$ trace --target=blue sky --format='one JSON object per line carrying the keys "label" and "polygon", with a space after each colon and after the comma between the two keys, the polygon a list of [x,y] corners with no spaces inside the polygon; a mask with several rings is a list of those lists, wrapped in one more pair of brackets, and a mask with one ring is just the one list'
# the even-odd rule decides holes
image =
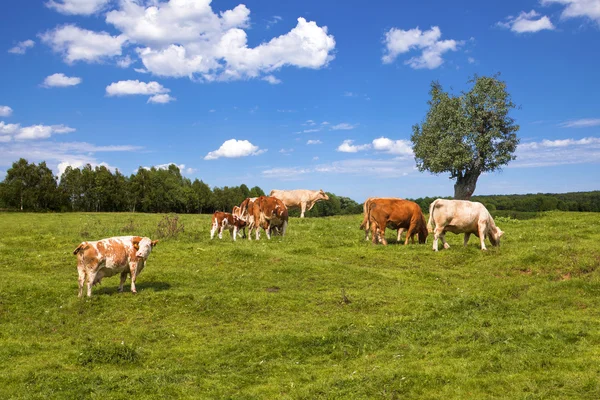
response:
{"label": "blue sky", "polygon": [[459,93],[473,74],[488,75],[500,72],[518,108],[512,115],[520,126],[517,159],[500,172],[486,174],[479,178],[476,194],[500,194],[599,190],[600,182],[600,0],[462,1],[279,1],[137,0],[24,0],[5,3],[0,26],[0,178],[20,156],[36,163],[44,160],[57,175],[67,166],[106,165],[128,175],[139,168],[177,163],[186,177],[199,178],[211,186],[259,185],[263,190],[304,188],[325,190],[360,201],[369,196],[423,197],[453,195],[453,183],[448,176],[417,172],[410,147],[411,126],[424,120],[431,80],[439,80],[444,88]]}

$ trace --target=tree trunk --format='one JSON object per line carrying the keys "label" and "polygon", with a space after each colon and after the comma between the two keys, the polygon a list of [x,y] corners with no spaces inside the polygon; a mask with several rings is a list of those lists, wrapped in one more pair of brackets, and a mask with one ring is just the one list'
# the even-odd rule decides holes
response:
{"label": "tree trunk", "polygon": [[480,174],[476,172],[466,172],[463,176],[459,176],[454,186],[454,199],[461,200],[469,200],[475,191],[477,180]]}

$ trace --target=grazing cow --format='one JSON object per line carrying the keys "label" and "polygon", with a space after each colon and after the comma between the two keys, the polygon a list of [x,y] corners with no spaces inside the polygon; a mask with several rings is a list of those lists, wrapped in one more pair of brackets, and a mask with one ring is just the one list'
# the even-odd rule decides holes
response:
{"label": "grazing cow", "polygon": [[501,236],[505,233],[496,226],[492,217],[484,205],[478,202],[474,202],[462,200],[452,200],[438,199],[430,204],[428,226],[432,228],[434,233],[433,250],[438,251],[438,238],[441,238],[444,248],[447,249],[450,247],[445,240],[445,232],[449,231],[456,234],[461,233],[465,233],[464,240],[465,247],[472,233],[479,237],[480,240],[481,250],[486,250],[485,239],[487,236],[493,246],[499,246]]}
{"label": "grazing cow", "polygon": [[237,216],[230,213],[216,211],[213,215],[211,223],[211,241],[214,237],[214,234],[218,231],[218,235],[219,239],[222,239],[222,233],[224,229],[228,228],[232,237],[233,241],[235,241],[239,230],[246,226],[246,222],[242,219]]}
{"label": "grazing cow", "polygon": [[[239,217],[245,221],[248,228],[250,231],[254,226],[254,217],[252,212],[254,203],[259,197],[254,197],[252,198],[247,198],[240,204],[239,209]],[[243,227],[242,232],[243,230],[243,237],[246,237],[246,227]],[[234,214],[236,214],[236,207],[234,207]]]}
{"label": "grazing cow", "polygon": [[276,229],[283,237],[285,234],[288,222],[288,210],[284,203],[280,200],[274,197],[265,196],[261,196],[252,204],[253,226],[249,228],[248,237],[251,241],[252,229],[256,229],[256,239],[260,240],[260,228],[264,229],[269,240],[271,237],[271,230]]}
{"label": "grazing cow", "polygon": [[322,200],[329,200],[328,196],[321,188],[319,191],[303,190],[275,190],[275,189],[270,192],[269,196],[277,198],[283,202],[287,208],[301,208],[301,213],[300,217],[304,218],[305,211],[310,211],[316,202]]}
{"label": "grazing cow", "polygon": [[[369,209],[372,201],[376,199],[392,199],[403,200],[400,198],[384,198],[370,197],[364,202],[363,207],[363,221],[360,226],[359,230],[360,229],[365,231],[365,240],[368,241],[369,239],[370,225],[369,221],[370,217],[370,211]],[[398,228],[397,237],[397,242],[400,242],[401,238],[404,228]],[[388,225],[387,228],[394,229],[391,225]],[[414,244],[414,237],[413,242]]]}
{"label": "grazing cow", "polygon": [[100,283],[103,277],[109,277],[118,273],[122,274],[118,291],[123,292],[123,285],[129,272],[131,279],[131,292],[137,294],[135,284],[137,275],[141,272],[152,249],[159,241],[153,241],[147,237],[133,236],[123,236],[104,239],[96,241],[83,242],[72,252],[78,259],[79,291],[77,296],[82,297],[84,283],[87,278],[87,296],[91,297],[92,286]]}
{"label": "grazing cow", "polygon": [[372,241],[375,245],[379,240],[386,246],[385,231],[386,227],[390,227],[393,229],[407,229],[406,238],[404,244],[407,245],[410,237],[414,241],[414,235],[418,234],[419,243],[424,244],[428,235],[427,226],[423,214],[419,205],[411,201],[398,199],[372,199],[369,208],[369,221],[372,232]]}

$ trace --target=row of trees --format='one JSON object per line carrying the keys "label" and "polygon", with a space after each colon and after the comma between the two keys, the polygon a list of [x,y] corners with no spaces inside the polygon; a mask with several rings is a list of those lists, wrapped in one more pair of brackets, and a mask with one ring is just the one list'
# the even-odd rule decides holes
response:
{"label": "row of trees", "polygon": [[[21,158],[8,170],[4,181],[0,183],[0,208],[33,211],[136,212],[212,213],[217,210],[230,210],[248,197],[256,197],[266,194],[259,186],[249,188],[244,184],[235,187],[211,188],[201,180],[191,180],[182,176],[178,167],[172,164],[166,169],[149,169],[139,168],[137,172],[128,177],[118,171],[112,172],[104,166],[93,167],[89,164],[81,168],[67,167],[58,181],[44,161],[36,165]],[[360,205],[351,199],[329,193],[331,201],[318,204],[311,212],[310,216],[326,216],[362,212]]]}

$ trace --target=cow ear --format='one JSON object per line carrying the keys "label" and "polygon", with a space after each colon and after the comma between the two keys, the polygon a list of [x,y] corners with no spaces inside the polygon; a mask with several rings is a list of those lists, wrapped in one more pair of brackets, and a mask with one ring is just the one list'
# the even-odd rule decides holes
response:
{"label": "cow ear", "polygon": [[154,240],[156,241],[151,241],[151,246],[153,247],[160,241],[158,240]]}
{"label": "cow ear", "polygon": [[139,250],[139,244],[141,240],[141,237],[137,237],[137,236],[132,239],[132,241],[133,247],[137,250]]}

